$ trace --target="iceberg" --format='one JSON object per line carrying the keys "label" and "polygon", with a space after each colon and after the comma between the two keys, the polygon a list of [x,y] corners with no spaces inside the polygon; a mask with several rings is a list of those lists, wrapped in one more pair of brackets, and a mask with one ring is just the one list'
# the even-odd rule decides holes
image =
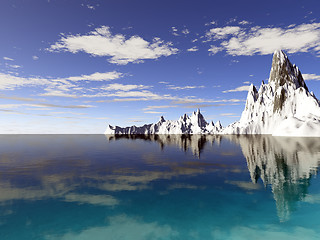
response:
{"label": "iceberg", "polygon": [[122,128],[121,127],[108,125],[107,130],[106,128],[105,134],[218,134],[223,128],[219,120],[215,125],[213,122],[207,123],[200,111],[200,108],[190,116],[186,114],[180,117],[177,121],[165,120],[163,116],[161,116],[158,122],[153,124],[147,124],[140,127],[133,126]]}
{"label": "iceberg", "polygon": [[290,62],[286,54],[281,49],[274,52],[269,79],[266,85],[263,81],[258,91],[252,83],[248,92],[245,108],[242,113],[240,120],[231,124],[227,127],[223,128],[219,120],[215,125],[213,122],[208,123],[198,109],[189,117],[186,113],[176,121],[165,120],[162,115],[159,121],[153,124],[149,124],[139,127],[133,126],[122,128],[121,127],[108,125],[105,134],[238,134],[267,134],[275,136],[281,136],[320,137],[320,103],[312,91],[311,93],[306,84],[298,67]]}
{"label": "iceberg", "polygon": [[274,136],[320,136],[320,110],[319,101],[312,92],[309,92],[301,73],[297,66],[291,64],[288,58],[283,51],[279,50],[274,52],[269,80],[267,84],[262,83],[258,91],[254,85],[251,85],[247,96],[246,105],[239,122],[236,122],[230,125],[223,130],[223,134],[270,134]]}

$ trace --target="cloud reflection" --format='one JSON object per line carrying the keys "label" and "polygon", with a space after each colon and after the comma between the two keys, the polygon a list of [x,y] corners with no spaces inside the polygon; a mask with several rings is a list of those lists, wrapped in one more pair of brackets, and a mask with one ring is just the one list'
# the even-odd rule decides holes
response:
{"label": "cloud reflection", "polygon": [[86,239],[93,239],[98,240],[113,239],[130,240],[128,239],[151,240],[149,239],[160,240],[171,239],[178,236],[178,233],[169,226],[167,225],[161,225],[156,222],[144,222],[138,219],[126,216],[127,215],[120,215],[109,218],[109,225],[102,227],[94,227],[84,230],[79,233],[75,232],[71,232],[67,233],[62,236],[47,236],[47,240],[57,240],[55,239],[63,240]]}

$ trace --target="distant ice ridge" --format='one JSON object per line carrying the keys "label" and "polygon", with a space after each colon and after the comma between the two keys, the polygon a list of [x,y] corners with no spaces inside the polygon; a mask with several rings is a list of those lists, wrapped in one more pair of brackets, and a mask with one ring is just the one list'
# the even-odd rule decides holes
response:
{"label": "distant ice ridge", "polygon": [[190,116],[186,114],[182,116],[176,121],[165,120],[163,116],[161,116],[159,122],[152,124],[148,124],[140,127],[132,126],[123,128],[116,126],[115,127],[108,125],[107,130],[106,128],[105,134],[217,134],[222,130],[222,126],[219,120],[215,125],[213,122],[207,123],[199,109]]}
{"label": "distant ice ridge", "polygon": [[281,49],[274,52],[269,80],[266,85],[263,81],[258,92],[254,85],[251,85],[247,96],[246,105],[239,121],[231,124],[223,129],[219,121],[215,124],[206,122],[199,110],[193,113],[190,117],[185,114],[177,121],[166,121],[162,116],[158,123],[146,125],[139,127],[134,126],[123,128],[109,125],[104,134],[270,134],[276,136],[320,136],[320,103],[313,93],[309,91],[297,66],[292,65],[285,53]]}

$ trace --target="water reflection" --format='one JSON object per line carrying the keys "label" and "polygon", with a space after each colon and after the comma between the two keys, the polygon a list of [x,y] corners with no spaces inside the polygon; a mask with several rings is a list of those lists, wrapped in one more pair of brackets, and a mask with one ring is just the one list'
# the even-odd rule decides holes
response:
{"label": "water reflection", "polygon": [[[58,226],[64,231],[57,238],[68,232],[70,239],[78,235],[104,232],[122,234],[121,225],[133,226],[138,225],[149,227],[151,231],[164,231],[166,236],[176,236],[181,230],[188,231],[197,223],[199,229],[213,227],[243,229],[238,226],[244,223],[253,225],[267,215],[272,219],[272,214],[283,222],[290,221],[290,216],[297,208],[297,203],[302,201],[310,203],[319,202],[310,192],[312,176],[316,174],[320,158],[320,140],[315,138],[285,138],[266,136],[165,135],[139,136],[70,135],[52,136],[26,135],[6,136],[0,138],[0,204],[5,210],[1,211],[0,231],[8,231],[9,235],[20,231],[12,231],[16,225],[10,230],[9,217],[17,218],[20,205],[34,210],[27,220],[21,217],[24,222],[19,226],[27,231],[31,221],[38,227],[46,217],[38,217],[44,212],[54,216],[61,210],[61,219],[71,215],[77,219],[70,218],[74,223],[74,229],[69,229],[65,221]],[[78,212],[85,212],[86,217],[79,218]],[[200,230],[191,234],[203,234]],[[189,235],[177,239],[189,239]],[[201,239],[210,239],[204,234]],[[41,202],[45,211],[40,210]],[[51,220],[56,226],[57,219]],[[275,209],[273,197],[277,203]],[[27,234],[25,239],[33,237]],[[109,226],[102,229],[100,225]]]}
{"label": "water reflection", "polygon": [[[123,139],[142,139],[148,141],[155,141],[159,143],[162,149],[167,145],[174,145],[185,151],[192,150],[193,154],[200,158],[203,150],[208,143],[212,145],[215,143],[219,146],[222,139],[227,139],[232,142],[240,145],[243,154],[246,159],[252,183],[256,185],[260,178],[265,186],[271,185],[273,195],[275,200],[279,218],[282,221],[287,221],[290,217],[290,213],[296,209],[297,202],[304,200],[308,193],[308,189],[312,175],[316,175],[320,160],[320,143],[319,138],[302,138],[276,137],[265,135],[242,136],[232,135],[228,136],[214,135],[117,135],[107,136],[109,141]],[[226,182],[243,188],[252,189],[259,188],[259,186],[251,185],[247,182],[231,181]]]}
{"label": "water reflection", "polygon": [[270,185],[275,198],[279,217],[281,221],[285,221],[289,219],[291,212],[296,209],[296,203],[304,199],[308,193],[308,189],[312,175],[317,173],[317,169],[320,159],[320,142],[318,138],[291,138],[283,137],[261,136],[242,136],[238,137],[233,137],[232,140],[238,142],[246,159],[252,182],[256,183],[260,177],[265,185]]}
{"label": "water reflection", "polygon": [[[205,137],[197,136],[156,136],[150,137],[132,136],[130,141],[118,141],[112,143],[112,139],[124,139],[112,136],[107,137],[112,144],[106,144],[105,135],[92,136],[88,135],[78,136],[24,136],[8,136],[10,137],[0,136],[0,148],[1,152],[0,159],[0,203],[9,203],[15,200],[32,200],[55,199],[66,202],[74,202],[78,204],[88,204],[110,206],[118,205],[120,200],[114,196],[114,192],[125,191],[138,191],[152,189],[152,182],[175,179],[187,176],[194,176],[214,171],[221,168],[233,167],[225,164],[197,161],[190,156],[178,157],[169,155],[164,158],[161,151],[157,152],[153,147],[149,148],[139,142],[131,140],[140,139],[159,142],[163,152],[166,145],[177,145],[185,150],[192,149],[193,153],[199,157],[203,148],[208,141]],[[170,190],[179,188],[196,189],[198,185],[170,182],[166,189]],[[82,189],[95,189],[94,193],[83,193]],[[211,144],[216,139],[212,137]]]}
{"label": "water reflection", "polygon": [[209,143],[209,144],[213,145],[214,143],[219,146],[221,141],[222,137],[221,135],[178,135],[180,134],[172,135],[168,135],[163,134],[159,135],[105,135],[109,141],[115,140],[126,139],[133,139],[131,140],[139,139],[147,141],[154,141],[159,143],[162,150],[167,146],[174,146],[178,147],[186,152],[190,149],[194,155],[200,158],[202,150],[204,149],[205,145]]}

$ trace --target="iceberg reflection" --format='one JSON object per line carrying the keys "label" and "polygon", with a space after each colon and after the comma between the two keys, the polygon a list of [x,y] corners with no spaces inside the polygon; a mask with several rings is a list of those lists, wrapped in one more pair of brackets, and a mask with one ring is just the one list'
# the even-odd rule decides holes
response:
{"label": "iceberg reflection", "polygon": [[[249,225],[255,230],[259,224],[266,230],[270,224],[280,224],[274,231],[282,233],[281,224],[293,225],[306,217],[313,217],[313,213],[320,210],[320,191],[310,186],[319,180],[311,177],[317,173],[320,157],[320,142],[315,138],[285,138],[266,136],[171,135],[125,136],[85,135],[35,136],[20,135],[16,136],[0,136],[0,204],[3,209],[0,214],[3,219],[0,225],[0,230],[15,239],[33,239],[34,234],[43,237],[43,228],[54,239],[70,239],[87,236],[91,239],[96,239],[99,234],[104,237],[112,232],[117,237],[124,239],[130,237],[123,230],[127,226],[137,229],[150,229],[150,233],[164,238],[190,239],[193,234],[199,234],[199,239],[210,239],[209,235],[213,233],[215,240],[219,234],[227,234],[234,229],[237,233],[246,232]],[[319,221],[316,215],[312,220],[319,227]],[[143,239],[149,237],[141,234],[138,239]],[[308,230],[308,221],[303,226]],[[297,212],[298,202],[302,202]],[[19,219],[19,224],[11,224]],[[78,213],[83,213],[81,218]]]}
{"label": "iceberg reflection", "polygon": [[221,142],[222,135],[199,135],[201,134],[185,135],[174,134],[168,135],[164,134],[158,135],[145,135],[141,134],[137,135],[117,135],[105,135],[109,141],[115,140],[126,139],[133,139],[131,140],[139,139],[147,141],[154,141],[160,144],[161,149],[163,149],[167,146],[176,146],[186,152],[190,149],[194,155],[200,158],[203,149],[209,142],[212,146],[214,143],[219,146]]}
{"label": "iceberg reflection", "polygon": [[[290,217],[291,212],[295,210],[297,202],[304,200],[309,202],[308,188],[310,185],[311,177],[317,173],[317,169],[320,161],[320,143],[319,138],[275,137],[268,135],[167,135],[107,135],[108,141],[124,139],[141,139],[147,141],[154,141],[159,143],[162,149],[168,146],[174,145],[185,151],[191,150],[194,155],[200,158],[206,145],[210,144],[219,146],[223,139],[239,145],[246,160],[252,183],[256,185],[260,178],[265,186],[270,186],[275,200],[278,214],[280,221],[287,221]],[[259,186],[250,185],[235,181],[226,181],[226,183],[232,184],[242,188],[251,189],[258,189]]]}
{"label": "iceberg reflection", "polygon": [[275,199],[279,218],[284,222],[290,218],[290,214],[296,207],[296,203],[304,199],[308,193],[308,189],[312,175],[316,174],[320,159],[320,142],[318,138],[298,138],[263,136],[245,136],[231,137],[232,140],[238,142],[246,159],[252,182],[256,183],[260,177],[265,186],[270,185]]}

